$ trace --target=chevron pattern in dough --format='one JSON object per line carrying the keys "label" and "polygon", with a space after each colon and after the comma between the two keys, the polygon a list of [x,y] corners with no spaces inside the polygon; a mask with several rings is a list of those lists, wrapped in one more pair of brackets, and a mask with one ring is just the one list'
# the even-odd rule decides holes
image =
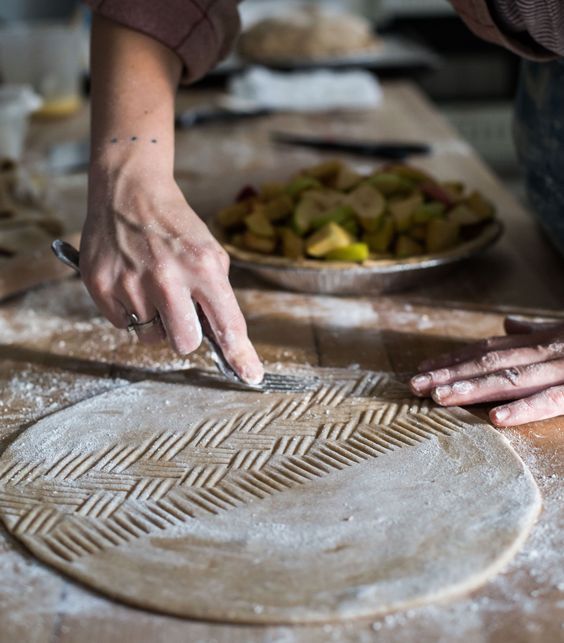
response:
{"label": "chevron pattern in dough", "polygon": [[0,469],[0,513],[9,530],[23,540],[49,549],[53,556],[71,562],[199,518],[218,514],[312,482],[319,478],[370,459],[460,430],[460,421],[453,421],[448,411],[431,407],[428,402],[409,398],[404,387],[377,373],[349,373],[344,377],[325,380],[317,389],[308,393],[264,396],[265,406],[258,411],[242,411],[228,418],[211,415],[180,432],[159,432],[138,444],[113,444],[95,452],[64,452],[53,462],[13,462]]}

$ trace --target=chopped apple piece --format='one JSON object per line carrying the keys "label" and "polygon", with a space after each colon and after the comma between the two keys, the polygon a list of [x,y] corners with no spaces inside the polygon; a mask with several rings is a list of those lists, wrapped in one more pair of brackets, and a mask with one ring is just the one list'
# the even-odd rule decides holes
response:
{"label": "chopped apple piece", "polygon": [[342,162],[336,159],[332,159],[311,167],[304,171],[305,176],[314,178],[323,183],[327,183],[333,180],[341,170],[343,166]]}
{"label": "chopped apple piece", "polygon": [[337,224],[333,223],[328,223],[307,239],[306,246],[306,253],[314,257],[322,257],[333,250],[350,245],[353,240],[347,231]]}
{"label": "chopped apple piece", "polygon": [[318,219],[324,215],[329,211],[336,208],[344,200],[345,195],[335,191],[329,190],[311,190],[302,196],[294,212],[292,224],[295,232],[299,235],[304,236],[311,228],[314,220]]}
{"label": "chopped apple piece", "polygon": [[276,239],[267,237],[258,236],[249,231],[243,234],[242,243],[246,249],[264,254],[272,254],[276,247]]}
{"label": "chopped apple piece", "polygon": [[378,253],[385,253],[389,248],[393,239],[395,228],[394,223],[391,217],[387,216],[381,221],[379,229],[375,232],[365,235],[365,239],[372,251]]}
{"label": "chopped apple piece", "polygon": [[407,179],[391,172],[377,172],[367,179],[367,183],[373,186],[382,194],[387,197],[398,194],[405,194],[414,190],[414,183]]}
{"label": "chopped apple piece", "polygon": [[444,214],[446,209],[444,204],[438,201],[433,201],[422,204],[416,208],[413,214],[413,222],[416,224],[420,224],[425,223],[432,219],[442,217]]}
{"label": "chopped apple piece", "polygon": [[390,165],[386,170],[401,177],[417,183],[421,183],[426,181],[433,180],[431,176],[418,168],[404,164],[397,164],[395,165]]}
{"label": "chopped apple piece", "polygon": [[461,203],[450,210],[447,216],[447,219],[458,226],[465,226],[480,224],[483,220],[476,212],[468,207],[468,206]]}
{"label": "chopped apple piece", "polygon": [[422,245],[408,236],[404,235],[400,235],[396,241],[395,250],[395,255],[399,258],[406,258],[412,256],[420,255],[424,253],[424,249]]}
{"label": "chopped apple piece", "polygon": [[280,236],[282,244],[282,253],[284,257],[291,259],[298,259],[304,257],[304,240],[289,228],[282,228],[280,231]]}
{"label": "chopped apple piece", "polygon": [[429,222],[427,229],[426,249],[430,253],[434,253],[443,251],[452,247],[459,241],[459,226],[451,221],[440,219],[436,219]]}
{"label": "chopped apple piece", "polygon": [[294,203],[292,198],[287,194],[279,194],[279,195],[268,201],[262,204],[262,210],[269,221],[274,222],[284,219],[292,213],[294,209]]}
{"label": "chopped apple piece", "polygon": [[419,192],[414,192],[410,195],[402,198],[395,198],[389,201],[388,208],[393,218],[397,232],[402,232],[406,231],[412,225],[414,213],[423,203],[423,195]]}
{"label": "chopped apple piece", "polygon": [[326,211],[326,207],[317,200],[306,195],[297,206],[294,212],[292,222],[293,229],[298,235],[303,236],[311,229],[312,221],[317,217],[321,216]]}
{"label": "chopped apple piece", "polygon": [[324,213],[314,217],[311,222],[311,228],[314,230],[321,228],[328,223],[333,222],[342,225],[349,220],[354,220],[355,211],[349,206],[339,206]]}
{"label": "chopped apple piece", "polygon": [[265,237],[274,238],[276,233],[274,228],[263,212],[259,210],[255,210],[252,214],[248,215],[244,220],[249,232],[260,237]]}
{"label": "chopped apple piece", "polygon": [[312,222],[316,215],[320,216],[324,210],[320,210],[318,203],[311,199],[303,198],[295,209],[292,219],[292,226],[296,234],[303,236],[310,230]]}
{"label": "chopped apple piece", "polygon": [[494,206],[484,197],[478,192],[474,191],[467,197],[462,202],[475,212],[483,220],[487,220],[493,218],[495,211]]}
{"label": "chopped apple piece", "polygon": [[220,210],[217,215],[219,223],[222,227],[227,229],[236,227],[242,225],[246,216],[248,215],[250,211],[248,202],[237,202]]}
{"label": "chopped apple piece", "polygon": [[322,187],[320,182],[312,177],[306,176],[300,176],[291,181],[286,190],[289,195],[293,197],[297,197],[307,190],[317,189]]}
{"label": "chopped apple piece", "polygon": [[375,188],[367,183],[363,183],[348,195],[348,202],[355,212],[362,227],[369,232],[373,232],[378,228],[380,220],[384,213],[386,206],[386,201],[382,194]]}
{"label": "chopped apple piece", "polygon": [[357,242],[344,247],[333,250],[327,253],[324,257],[328,260],[354,262],[360,262],[368,259],[370,252],[367,243]]}
{"label": "chopped apple piece", "polygon": [[344,164],[335,177],[334,184],[335,189],[346,192],[356,187],[364,178],[361,174],[353,170]]}

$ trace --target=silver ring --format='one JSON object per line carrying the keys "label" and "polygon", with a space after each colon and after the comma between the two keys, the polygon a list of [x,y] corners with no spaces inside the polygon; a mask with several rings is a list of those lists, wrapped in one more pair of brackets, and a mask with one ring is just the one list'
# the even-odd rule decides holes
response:
{"label": "silver ring", "polygon": [[126,329],[130,332],[135,332],[141,329],[146,329],[151,327],[160,323],[160,317],[158,314],[151,319],[145,322],[141,322],[139,317],[135,313],[131,313],[129,316],[129,323]]}

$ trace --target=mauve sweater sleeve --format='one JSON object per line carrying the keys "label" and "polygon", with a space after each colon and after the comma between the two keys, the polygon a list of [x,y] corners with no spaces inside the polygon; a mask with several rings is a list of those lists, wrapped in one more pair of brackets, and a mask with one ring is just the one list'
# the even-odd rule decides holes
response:
{"label": "mauve sweater sleeve", "polygon": [[[557,53],[538,40],[538,24],[547,25],[554,16],[550,12],[556,8],[561,15],[560,6],[564,0],[449,0],[469,28],[477,35],[483,39],[502,46],[527,59],[539,61],[548,61],[558,57]],[[516,22],[512,11],[512,18],[508,13],[507,9],[510,5],[512,9],[519,6],[526,6],[532,33],[528,31],[527,23]],[[542,13],[542,21],[531,28],[535,15],[539,20]],[[562,21],[552,27],[558,30],[562,30]],[[523,17],[519,12],[519,21]]]}
{"label": "mauve sweater sleeve", "polygon": [[506,30],[516,34],[522,34],[526,33],[536,42],[548,50],[560,56],[564,56],[564,0],[492,0],[492,4],[500,22]]}
{"label": "mauve sweater sleeve", "polygon": [[155,39],[176,52],[184,63],[183,82],[192,82],[203,76],[228,54],[238,34],[240,25],[238,10],[239,0],[84,0],[94,12],[127,27],[143,33]]}

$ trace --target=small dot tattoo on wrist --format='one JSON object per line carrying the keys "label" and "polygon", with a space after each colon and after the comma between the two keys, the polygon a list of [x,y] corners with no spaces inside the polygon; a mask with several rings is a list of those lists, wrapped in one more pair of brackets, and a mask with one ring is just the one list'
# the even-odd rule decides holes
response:
{"label": "small dot tattoo on wrist", "polygon": [[[111,144],[115,144],[119,142],[119,138],[117,137],[112,137],[109,141]],[[134,135],[129,137],[129,140],[132,142],[138,141],[139,139],[138,135]],[[149,143],[155,144],[159,141],[155,138],[151,138]]]}

